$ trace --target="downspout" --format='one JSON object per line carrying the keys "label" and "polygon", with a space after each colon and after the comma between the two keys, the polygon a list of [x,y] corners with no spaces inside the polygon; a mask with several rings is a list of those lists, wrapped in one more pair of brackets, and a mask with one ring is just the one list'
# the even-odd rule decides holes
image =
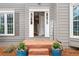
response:
{"label": "downspout", "polygon": [[53,41],[54,39],[54,19],[53,22],[53,28],[52,26],[53,30],[52,29],[53,36]]}

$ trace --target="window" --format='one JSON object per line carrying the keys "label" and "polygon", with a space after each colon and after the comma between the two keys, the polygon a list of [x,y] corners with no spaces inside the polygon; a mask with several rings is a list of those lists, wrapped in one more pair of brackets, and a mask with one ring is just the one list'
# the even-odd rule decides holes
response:
{"label": "window", "polygon": [[77,4],[71,4],[70,7],[70,36],[73,38],[79,38],[79,5]]}
{"label": "window", "polygon": [[0,36],[1,36],[14,35],[15,31],[14,33],[14,11],[0,11]]}

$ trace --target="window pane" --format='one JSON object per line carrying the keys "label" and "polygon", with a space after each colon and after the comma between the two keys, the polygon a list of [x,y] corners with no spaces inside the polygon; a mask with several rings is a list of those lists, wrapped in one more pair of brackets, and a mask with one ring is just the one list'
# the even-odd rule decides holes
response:
{"label": "window pane", "polygon": [[73,9],[73,35],[78,36],[79,36],[79,6],[77,5],[78,6],[74,6]]}
{"label": "window pane", "polygon": [[76,20],[77,20],[77,7],[73,7],[73,19]]}
{"label": "window pane", "polygon": [[4,34],[4,15],[2,14],[0,14],[0,34]]}
{"label": "window pane", "polygon": [[78,28],[77,31],[78,37],[79,35],[79,21],[76,23],[78,24],[77,27]]}
{"label": "window pane", "polygon": [[74,21],[73,24],[73,35],[77,35],[77,21]]}
{"label": "window pane", "polygon": [[72,19],[77,20],[77,16],[76,16]]}
{"label": "window pane", "polygon": [[13,34],[13,14],[7,14],[7,26],[8,34]]}
{"label": "window pane", "polygon": [[79,36],[79,21],[74,21],[73,24],[73,34],[77,36]]}
{"label": "window pane", "polygon": [[75,6],[74,8],[73,6],[73,20],[79,20],[79,6]]}
{"label": "window pane", "polygon": [[77,6],[77,17],[78,19],[76,20],[79,20],[79,6]]}

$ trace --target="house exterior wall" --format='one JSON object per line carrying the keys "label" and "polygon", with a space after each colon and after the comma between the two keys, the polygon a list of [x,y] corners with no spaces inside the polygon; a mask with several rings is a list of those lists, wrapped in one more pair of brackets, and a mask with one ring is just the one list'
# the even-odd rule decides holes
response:
{"label": "house exterior wall", "polygon": [[[18,3],[2,3],[0,4],[0,9],[1,11],[6,11],[7,10],[8,11],[8,10],[14,10],[15,11],[15,36],[0,36],[0,41],[1,43],[0,44],[1,46],[4,46],[4,45],[14,44],[18,42],[23,41],[24,39],[28,39],[29,38],[29,9],[36,9],[36,8],[41,8],[41,9],[43,8],[44,9],[44,8],[48,8],[50,10],[50,14],[51,16],[49,16],[50,17],[50,20],[49,21],[50,21],[50,25],[49,25],[50,27],[49,27],[49,31],[50,31],[50,37],[52,37],[52,25],[53,25],[52,22],[53,21],[54,17],[52,17],[54,15],[54,11],[56,11],[54,10],[55,7],[53,6],[57,4],[48,4],[48,3],[46,3],[44,4],[44,3],[40,5],[34,3],[24,4],[23,3],[20,3],[18,4]],[[52,13],[51,13],[52,12]],[[51,26],[50,25],[51,25]]]}
{"label": "house exterior wall", "polygon": [[[66,47],[70,46],[68,45],[72,46],[70,45],[74,46],[74,45],[78,47],[79,45],[79,44],[77,44],[79,40],[77,39],[70,38],[70,30],[69,32],[70,28],[70,24],[69,21],[70,23],[69,12],[70,14],[69,9],[69,5],[70,7],[69,3],[50,3],[52,4],[44,3],[40,4],[40,5],[35,3],[31,3],[27,4],[29,3],[21,4],[23,3],[16,4],[18,3],[12,4],[13,3],[9,4],[4,3],[0,4],[0,8],[1,12],[3,10],[14,10],[15,12],[15,33],[16,31],[15,36],[10,36],[12,37],[8,36],[9,37],[5,36],[1,36],[0,39],[0,45],[2,46],[3,45],[7,45],[16,43],[16,45],[18,41],[19,42],[25,39],[28,39],[29,37],[29,9],[34,9],[39,8],[43,9],[41,8],[45,9],[43,8],[49,8],[50,12],[50,16],[48,17],[50,17],[49,24],[50,38],[50,39],[54,39],[53,38],[58,40],[62,42],[63,42],[63,46]],[[53,24],[54,22],[54,26],[53,28]],[[53,30],[54,27],[54,31]],[[54,33],[54,36],[53,34]]]}
{"label": "house exterior wall", "polygon": [[25,7],[24,9],[25,5],[23,4],[18,4],[14,3],[16,4],[9,3],[11,4],[7,3],[0,3],[0,10],[3,11],[14,10],[15,12],[15,36],[0,36],[0,46],[8,45],[18,43],[16,42],[21,41],[25,39],[25,26],[24,28],[25,24],[24,21],[25,23]]}
{"label": "house exterior wall", "polygon": [[67,47],[68,46],[69,38],[69,32],[70,34],[69,29],[69,24],[70,26],[69,19],[69,4],[67,3],[58,3],[57,6],[57,39],[62,42],[63,42],[64,47]]}
{"label": "house exterior wall", "polygon": [[57,25],[56,28],[57,26],[57,36],[56,36],[59,41],[63,42],[64,47],[68,47],[72,46],[75,47],[79,47],[79,39],[73,38],[70,37],[70,4],[68,3],[58,3],[57,6],[57,23],[56,21]]}

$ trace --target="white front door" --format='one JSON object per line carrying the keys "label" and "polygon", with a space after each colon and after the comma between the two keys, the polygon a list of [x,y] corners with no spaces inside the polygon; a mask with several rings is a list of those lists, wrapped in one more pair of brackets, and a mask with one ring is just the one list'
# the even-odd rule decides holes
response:
{"label": "white front door", "polygon": [[45,37],[49,37],[49,9],[29,9],[29,37],[34,37],[34,12],[42,12],[40,11],[44,12],[45,16],[44,20],[45,24],[44,22],[45,26],[45,34],[44,32],[45,36]]}

